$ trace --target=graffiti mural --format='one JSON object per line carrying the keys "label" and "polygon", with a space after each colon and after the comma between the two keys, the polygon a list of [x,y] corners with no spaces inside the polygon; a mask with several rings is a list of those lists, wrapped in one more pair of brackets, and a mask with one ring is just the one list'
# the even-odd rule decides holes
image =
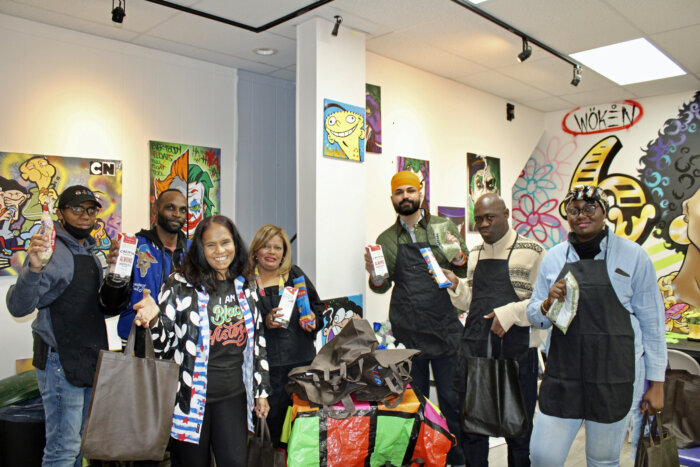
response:
{"label": "graffiti mural", "polygon": [[397,156],[397,172],[409,170],[415,173],[421,181],[421,194],[423,201],[420,207],[429,213],[430,207],[430,176],[429,161],[419,159]]}
{"label": "graffiti mural", "polygon": [[[651,194],[651,198],[659,210],[653,236],[663,241],[665,255],[655,258],[659,286],[665,303],[667,331],[689,332],[687,322],[684,318],[694,309],[700,308],[700,293],[697,286],[700,280],[700,91],[691,101],[682,106],[677,116],[666,121],[657,138],[648,144],[640,161],[639,177],[643,185]],[[671,265],[675,270],[669,271]],[[680,266],[676,267],[680,258]]]}
{"label": "graffiti mural", "polygon": [[[220,213],[220,164],[221,152],[220,148],[214,148],[173,143],[150,141],[149,146],[151,168],[150,195],[150,206],[160,194],[167,189],[177,189],[187,196],[188,202],[188,218],[182,230],[190,239],[200,221],[205,218]],[[156,222],[153,215],[150,223]]]}
{"label": "graffiti mural", "polygon": [[323,151],[323,156],[328,157],[363,162],[365,150],[365,109],[360,107],[325,99],[324,106]]}
{"label": "graffiti mural", "polygon": [[[653,118],[665,123],[652,134],[634,127],[642,117],[649,118],[650,114],[644,111],[640,102],[628,101],[570,111],[563,116],[560,134],[553,128],[548,128],[513,187],[513,226],[520,234],[532,236],[549,248],[566,238],[567,224],[562,220],[563,208],[559,203],[568,189],[578,184],[597,184],[605,190],[610,206],[606,219],[616,234],[639,243],[649,255],[656,269],[658,282],[665,303],[667,331],[688,333],[686,317],[700,308],[700,293],[697,288],[700,278],[700,115],[700,91],[679,103],[664,103],[664,114],[657,110]],[[616,131],[602,139],[600,133]]]}
{"label": "graffiti mural", "polygon": [[381,136],[381,87],[366,83],[366,112],[367,124],[366,147],[366,152],[378,153],[382,153]]}
{"label": "graffiti mural", "polygon": [[321,324],[321,328],[317,335],[315,344],[318,350],[340,332],[350,319],[363,318],[362,294],[323,300],[325,307],[323,314],[322,319],[318,320]]}
{"label": "graffiti mural", "polygon": [[102,205],[92,236],[96,239],[98,250],[103,254],[111,247],[111,238],[115,238],[121,229],[122,161],[58,156],[0,152],[0,275],[17,275],[26,256],[25,250],[32,235],[40,230],[42,206],[47,206],[54,220],[58,221],[55,212],[58,195],[66,188],[73,185],[85,185],[94,192]]}
{"label": "graffiti mural", "polygon": [[475,201],[484,194],[489,193],[495,193],[500,194],[501,190],[500,178],[500,159],[471,153],[467,153],[467,161],[468,193],[467,193],[469,212],[468,230],[473,233],[476,229],[473,214],[473,209]]}

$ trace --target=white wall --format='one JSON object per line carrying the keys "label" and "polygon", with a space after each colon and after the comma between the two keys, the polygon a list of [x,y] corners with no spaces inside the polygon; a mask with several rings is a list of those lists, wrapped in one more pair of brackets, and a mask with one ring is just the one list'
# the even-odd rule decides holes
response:
{"label": "white wall", "polygon": [[[366,243],[373,243],[379,234],[396,220],[396,216],[390,201],[390,179],[396,171],[396,156],[411,157],[430,161],[431,213],[436,214],[438,205],[449,206],[466,206],[467,191],[466,176],[466,152],[501,158],[501,190],[506,203],[510,206],[511,188],[543,132],[544,118],[542,113],[520,105],[515,106],[515,119],[509,123],[506,119],[506,100],[368,52],[366,66],[366,82],[381,86],[382,134],[383,154],[366,153],[365,162],[367,169],[367,204]],[[387,320],[390,292],[380,295],[370,291],[365,283],[365,313],[369,320]],[[472,245],[479,239],[478,234],[468,234],[467,244]]]}
{"label": "white wall", "polygon": [[[123,230],[133,232],[148,225],[149,167],[148,140],[155,140],[218,147],[222,150],[221,202],[223,214],[234,216],[234,159],[236,70],[204,62],[7,16],[0,14],[0,100],[2,111],[0,127],[0,151],[123,160]],[[0,378],[14,374],[14,360],[31,356],[30,318],[13,319],[6,308],[4,299],[7,289],[14,279],[3,276],[0,280],[0,340]]]}

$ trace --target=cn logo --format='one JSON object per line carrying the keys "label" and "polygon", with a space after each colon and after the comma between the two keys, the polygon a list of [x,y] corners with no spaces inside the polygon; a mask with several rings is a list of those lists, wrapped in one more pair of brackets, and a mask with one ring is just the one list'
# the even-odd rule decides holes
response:
{"label": "cn logo", "polygon": [[115,176],[116,168],[116,162],[98,161],[91,161],[89,165],[90,174],[94,175],[98,175]]}

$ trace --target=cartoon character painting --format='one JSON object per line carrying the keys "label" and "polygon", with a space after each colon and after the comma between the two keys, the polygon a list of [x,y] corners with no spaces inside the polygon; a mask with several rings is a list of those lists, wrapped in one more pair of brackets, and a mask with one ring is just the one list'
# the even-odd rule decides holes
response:
{"label": "cartoon character painting", "polygon": [[[220,170],[219,165],[220,149],[201,147],[151,141],[151,157],[152,201],[156,199],[160,193],[168,189],[177,189],[187,196],[188,202],[188,221],[183,227],[183,232],[191,239],[197,226],[204,218],[218,213],[219,195],[218,191]],[[150,222],[156,222],[153,217]]]}
{"label": "cartoon character painting", "polygon": [[374,153],[382,153],[381,120],[381,87],[370,84],[366,84],[366,118],[367,122],[366,139],[366,151]]}
{"label": "cartoon character painting", "polygon": [[326,99],[324,113],[324,140],[323,144],[324,156],[351,160],[360,162],[364,161],[365,143],[365,109],[358,107],[336,102]]}
{"label": "cartoon character painting", "polygon": [[[100,260],[105,259],[104,252],[110,249],[112,239],[119,233],[121,226],[121,162],[58,156],[0,152],[0,275],[16,275],[25,259],[28,242],[32,235],[41,229],[42,206],[46,206],[54,219],[57,220],[55,212],[58,193],[68,186],[78,184],[87,186],[97,194],[103,207],[96,222],[92,235],[97,241],[97,255]],[[108,166],[114,169],[108,173],[93,173],[91,167],[96,161],[100,167]]]}
{"label": "cartoon character painting", "polygon": [[500,160],[496,158],[484,156],[472,153],[467,153],[468,196],[469,214],[469,231],[475,231],[475,225],[473,215],[474,202],[487,193],[495,193],[500,194]]}
{"label": "cartoon character painting", "polygon": [[362,304],[362,295],[355,295],[353,296],[336,298],[324,300],[325,309],[321,321],[323,327],[317,336],[316,345],[318,349],[334,338],[351,319],[362,318],[363,313]]}

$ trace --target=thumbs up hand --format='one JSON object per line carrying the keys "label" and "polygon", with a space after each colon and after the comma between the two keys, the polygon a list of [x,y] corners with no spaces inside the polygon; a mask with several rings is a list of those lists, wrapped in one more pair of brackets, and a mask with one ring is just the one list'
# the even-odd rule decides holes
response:
{"label": "thumbs up hand", "polygon": [[151,295],[149,289],[144,289],[142,300],[135,304],[133,308],[136,314],[134,320],[137,326],[148,328],[153,326],[157,317],[160,312],[160,309]]}

